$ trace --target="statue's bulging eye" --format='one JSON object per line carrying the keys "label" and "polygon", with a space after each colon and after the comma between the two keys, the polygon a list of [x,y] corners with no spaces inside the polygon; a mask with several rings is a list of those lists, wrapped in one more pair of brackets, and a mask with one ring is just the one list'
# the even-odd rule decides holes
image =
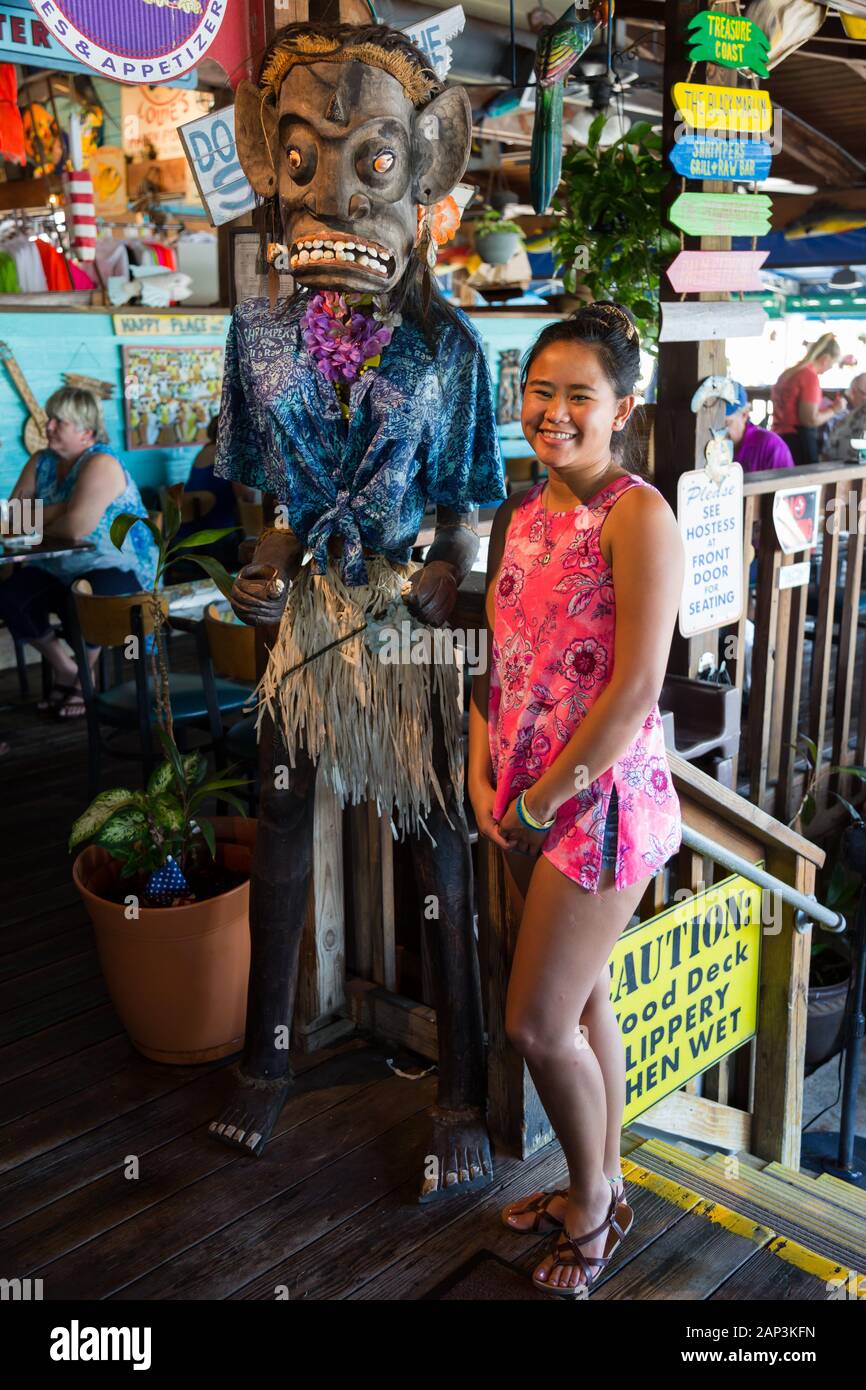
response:
{"label": "statue's bulging eye", "polygon": [[302,162],[302,155],[297,147],[291,146],[287,151],[287,161],[290,169],[294,171],[300,169]]}
{"label": "statue's bulging eye", "polygon": [[384,174],[390,172],[395,163],[395,156],[393,152],[389,150],[381,151],[373,160],[372,164],[374,171],[379,174]]}

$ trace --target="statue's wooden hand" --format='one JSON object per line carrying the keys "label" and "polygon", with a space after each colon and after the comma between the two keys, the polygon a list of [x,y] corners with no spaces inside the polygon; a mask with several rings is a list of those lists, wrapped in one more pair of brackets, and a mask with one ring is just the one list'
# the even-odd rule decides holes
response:
{"label": "statue's wooden hand", "polygon": [[414,574],[409,582],[409,593],[406,598],[406,604],[409,610],[425,622],[435,626],[440,626],[447,621],[456,603],[458,594],[458,582],[454,567],[445,561],[433,560]]}
{"label": "statue's wooden hand", "polygon": [[231,606],[237,617],[247,625],[279,624],[287,600],[290,586],[290,578],[286,572],[281,572],[274,564],[254,563],[241,568],[232,587]]}

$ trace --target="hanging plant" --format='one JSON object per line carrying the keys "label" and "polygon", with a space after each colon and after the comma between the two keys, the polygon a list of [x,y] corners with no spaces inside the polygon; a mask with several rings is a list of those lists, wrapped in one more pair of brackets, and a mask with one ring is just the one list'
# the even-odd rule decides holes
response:
{"label": "hanging plant", "polygon": [[607,117],[602,112],[591,122],[586,147],[573,146],[564,155],[562,181],[551,206],[563,216],[557,218],[551,236],[557,270],[561,272],[565,290],[573,294],[581,282],[597,300],[612,299],[628,308],[635,319],[644,348],[655,342],[658,331],[659,282],[679,244],[677,233],[662,226],[660,194],[671,178],[661,159],[662,141],[647,122],[640,122],[606,148],[599,143]]}

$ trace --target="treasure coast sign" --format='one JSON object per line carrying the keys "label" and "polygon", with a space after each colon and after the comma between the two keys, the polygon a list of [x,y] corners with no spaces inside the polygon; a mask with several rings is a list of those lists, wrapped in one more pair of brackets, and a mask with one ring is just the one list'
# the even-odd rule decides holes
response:
{"label": "treasure coast sign", "polygon": [[769,42],[763,31],[752,21],[739,15],[710,11],[705,11],[694,16],[689,25],[689,58],[693,63],[702,61],[737,69],[748,69],[764,79],[768,76],[767,57]]}
{"label": "treasure coast sign", "polygon": [[611,1000],[625,1047],[626,1067],[625,1125],[632,1121],[755,1035],[760,974],[761,918],[761,888],[740,875],[734,875],[624,933],[615,946],[611,961]]}
{"label": "treasure coast sign", "polygon": [[29,0],[42,23],[72,55],[103,76],[132,84],[156,84],[191,70],[207,52],[219,32],[230,0],[142,0]]}

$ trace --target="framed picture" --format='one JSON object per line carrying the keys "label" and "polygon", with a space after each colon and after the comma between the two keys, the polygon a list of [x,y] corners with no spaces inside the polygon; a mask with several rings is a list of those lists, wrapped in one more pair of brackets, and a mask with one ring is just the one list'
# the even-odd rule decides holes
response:
{"label": "framed picture", "polygon": [[[230,308],[251,298],[268,297],[268,282],[267,267],[261,259],[259,232],[250,227],[229,228],[230,238]],[[292,294],[293,278],[288,272],[280,271],[279,298]]]}
{"label": "framed picture", "polygon": [[223,348],[218,346],[157,347],[153,346],[123,346],[126,449],[135,450],[165,447],[200,446],[208,442],[208,424],[220,407],[223,369]]}

